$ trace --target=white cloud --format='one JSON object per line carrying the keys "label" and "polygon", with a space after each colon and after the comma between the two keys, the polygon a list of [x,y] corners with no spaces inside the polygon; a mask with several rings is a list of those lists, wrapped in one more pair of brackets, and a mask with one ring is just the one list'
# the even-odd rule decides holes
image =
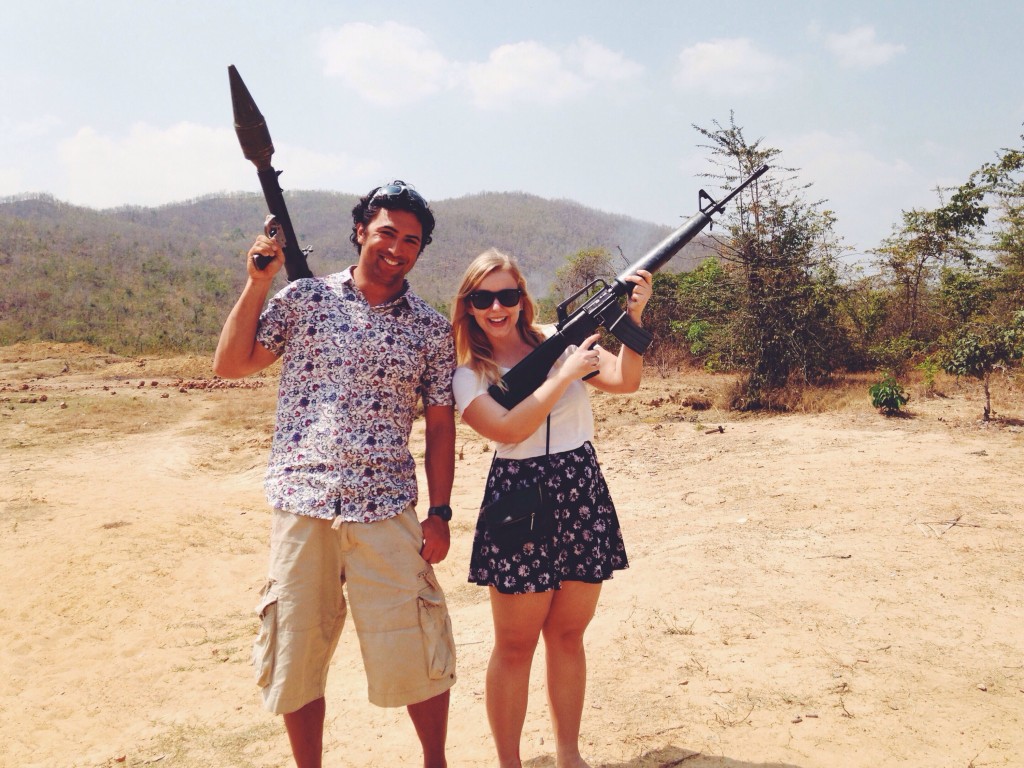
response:
{"label": "white cloud", "polygon": [[825,207],[835,211],[839,219],[839,230],[863,233],[867,241],[847,244],[861,250],[874,249],[892,230],[892,226],[901,220],[901,210],[918,205],[928,205],[929,180],[908,161],[901,158],[883,159],[866,146],[861,138],[853,134],[836,135],[821,130],[783,139],[777,145],[785,147],[781,160],[783,164],[799,168],[799,181],[814,183],[805,193],[807,200],[826,199]]}
{"label": "white cloud", "polygon": [[0,147],[5,148],[0,160],[0,197],[27,193],[31,191],[51,191],[48,185],[36,190],[27,189],[26,184],[46,184],[43,180],[52,178],[53,161],[46,153],[40,151],[39,146],[45,146],[48,138],[61,123],[57,118],[49,115],[42,115],[26,120],[13,120],[9,116],[0,118]]}
{"label": "white cloud", "polygon": [[325,74],[339,79],[369,102],[384,106],[399,105],[422,99],[450,86],[454,68],[435,47],[432,41],[418,29],[393,22],[379,24],[351,23],[336,29],[325,30],[320,34],[319,55],[323,61]]}
{"label": "white cloud", "polygon": [[59,126],[61,121],[54,115],[41,115],[31,119],[17,122],[7,118],[0,120],[0,137],[6,147],[14,143],[30,141],[48,136]]}
{"label": "white cloud", "polygon": [[492,51],[486,63],[468,65],[466,69],[466,81],[476,104],[483,108],[493,108],[503,106],[515,101],[528,101],[544,103],[554,103],[577,95],[590,88],[590,82],[566,67],[563,58],[556,52],[536,42],[529,41],[501,46]]}
{"label": "white cloud", "polygon": [[[363,156],[354,157],[350,155],[327,154],[310,151],[300,147],[274,143],[282,159],[282,165],[287,162],[287,174],[282,175],[282,186],[287,189],[350,189],[359,190],[379,184],[381,180],[382,166],[380,162]],[[253,191],[260,191],[257,183]]]}
{"label": "white cloud", "polygon": [[503,108],[526,102],[552,104],[576,98],[604,84],[622,82],[637,76],[644,70],[640,65],[588,38],[581,38],[561,51],[530,40],[501,46],[493,50],[486,62],[470,64],[464,68],[465,81],[477,106],[484,109]]}
{"label": "white cloud", "polygon": [[26,176],[20,169],[9,167],[0,167],[0,198],[26,193],[25,183]]}
{"label": "white cloud", "polygon": [[232,131],[216,130],[189,123],[181,123],[163,131],[140,122],[130,128],[127,136],[116,138],[104,135],[87,126],[58,144],[58,155],[66,180],[58,196],[72,202],[98,207],[107,207],[125,204],[153,205],[197,196],[223,187],[229,159],[240,152],[237,146],[231,148]]}
{"label": "white cloud", "polygon": [[868,69],[883,65],[897,55],[906,51],[905,46],[899,44],[883,43],[876,40],[876,32],[872,26],[860,26],[844,34],[828,34],[825,39],[826,47],[836,58],[841,66],[848,69]]}
{"label": "white cloud", "polygon": [[566,59],[576,66],[584,78],[595,82],[621,82],[639,76],[643,71],[643,67],[620,54],[605,47],[589,38],[581,38],[567,49]]}
{"label": "white cloud", "polygon": [[698,44],[685,49],[679,54],[674,80],[675,85],[683,89],[735,95],[742,95],[769,90],[790,70],[783,60],[761,51],[747,38],[718,39]]}
{"label": "white cloud", "polygon": [[[58,155],[65,181],[54,191],[57,197],[79,204],[102,208],[124,205],[159,205],[193,198],[221,191],[259,191],[255,167],[243,157],[234,132],[229,129],[214,129],[190,123],[181,123],[164,129],[137,122],[123,137],[104,136],[88,126],[58,145]],[[284,150],[288,159],[281,185],[287,189],[323,188],[334,184],[348,173],[366,173],[366,168],[343,156],[317,154],[275,145],[279,155]]]}
{"label": "white cloud", "polygon": [[492,50],[485,62],[459,62],[447,59],[428,36],[418,29],[393,22],[379,24],[353,23],[321,33],[319,51],[326,75],[338,78],[366,101],[383,106],[411,103],[441,92],[466,89],[478,108],[493,109],[524,103],[552,104],[577,97],[600,84],[620,82],[636,76],[643,70],[640,65],[588,38],[582,38],[560,50],[534,41],[523,41],[502,45]]}
{"label": "white cloud", "polygon": [[890,180],[908,176],[912,167],[904,160],[883,161],[867,149],[860,138],[851,134],[836,135],[823,131],[814,131],[786,139],[782,142],[785,147],[783,163],[797,166],[810,177],[819,179],[832,177],[853,180],[859,186],[872,179],[876,180],[870,186]]}

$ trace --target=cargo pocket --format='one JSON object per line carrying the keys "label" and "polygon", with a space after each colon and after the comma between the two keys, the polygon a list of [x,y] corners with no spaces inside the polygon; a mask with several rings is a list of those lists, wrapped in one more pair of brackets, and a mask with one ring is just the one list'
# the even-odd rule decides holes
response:
{"label": "cargo pocket", "polygon": [[455,667],[455,656],[454,641],[450,619],[445,604],[442,592],[435,582],[432,570],[421,572],[420,577],[426,584],[418,594],[418,612],[429,678],[433,680],[454,677]]}
{"label": "cargo pocket", "polygon": [[257,685],[262,688],[267,687],[271,682],[274,665],[277,637],[277,595],[272,590],[275,581],[271,580],[267,582],[260,594],[260,601],[257,608],[257,614],[261,622],[258,634],[253,646],[252,663]]}

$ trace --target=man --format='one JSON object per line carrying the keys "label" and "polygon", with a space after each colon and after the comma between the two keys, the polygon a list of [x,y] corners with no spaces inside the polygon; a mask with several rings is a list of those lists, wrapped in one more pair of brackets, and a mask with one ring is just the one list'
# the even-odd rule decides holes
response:
{"label": "man", "polygon": [[[214,372],[233,379],[260,371],[282,356],[277,417],[265,487],[273,510],[269,576],[259,608],[262,624],[252,657],[267,709],[283,715],[297,768],[319,768],[322,760],[326,675],[350,607],[366,669],[369,701],[380,706],[406,706],[423,748],[426,768],[444,767],[449,691],[455,680],[454,643],[446,605],[431,566],[443,560],[449,551],[455,432],[451,386],[455,355],[448,321],[412,292],[405,278],[430,240],[435,220],[426,201],[410,185],[397,181],[371,191],[354,207],[351,239],[359,255],[357,265],[327,277],[295,280],[264,305],[272,281],[285,259],[277,240],[260,235],[247,254],[248,281],[223,328],[214,359]],[[420,396],[424,404],[426,443],[424,465],[431,507],[422,523],[416,518],[417,482],[408,440]],[[254,266],[256,254],[274,257],[263,271]]]}

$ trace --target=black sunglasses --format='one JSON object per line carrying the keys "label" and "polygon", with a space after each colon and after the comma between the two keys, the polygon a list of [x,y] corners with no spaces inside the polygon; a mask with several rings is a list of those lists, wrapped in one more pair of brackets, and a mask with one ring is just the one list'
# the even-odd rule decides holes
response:
{"label": "black sunglasses", "polygon": [[380,187],[374,192],[369,201],[368,205],[379,199],[394,200],[400,200],[404,194],[410,202],[428,209],[429,207],[427,201],[421,194],[416,191],[414,187],[400,180],[396,180],[388,184]]}
{"label": "black sunglasses", "polygon": [[496,297],[502,306],[507,307],[515,307],[520,301],[523,294],[522,290],[518,288],[510,288],[497,291],[481,290],[474,291],[467,295],[466,300],[475,308],[479,310],[485,310],[491,307]]}

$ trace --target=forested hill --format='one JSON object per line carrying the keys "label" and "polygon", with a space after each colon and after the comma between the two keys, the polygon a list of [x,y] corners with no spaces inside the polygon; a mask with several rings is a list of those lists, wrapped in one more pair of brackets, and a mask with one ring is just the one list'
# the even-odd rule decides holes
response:
{"label": "forested hill", "polygon": [[[109,349],[128,352],[213,349],[220,326],[244,282],[243,255],[261,229],[266,205],[259,194],[232,194],[152,208],[130,207],[99,211],[70,205],[44,195],[0,200],[0,345],[31,339],[91,342]],[[670,232],[670,228],[586,208],[570,201],[545,199],[524,193],[485,193],[431,203],[438,222],[432,241],[409,278],[417,292],[436,305],[449,300],[466,265],[476,254],[493,245],[517,257],[538,297],[547,294],[557,268],[580,249],[605,248],[619,265],[634,261]],[[355,262],[356,254],[348,238],[356,196],[325,192],[292,192],[285,195],[300,244],[314,248],[309,260],[314,274],[327,274]],[[693,245],[667,265],[674,271],[692,268],[705,251]]]}

